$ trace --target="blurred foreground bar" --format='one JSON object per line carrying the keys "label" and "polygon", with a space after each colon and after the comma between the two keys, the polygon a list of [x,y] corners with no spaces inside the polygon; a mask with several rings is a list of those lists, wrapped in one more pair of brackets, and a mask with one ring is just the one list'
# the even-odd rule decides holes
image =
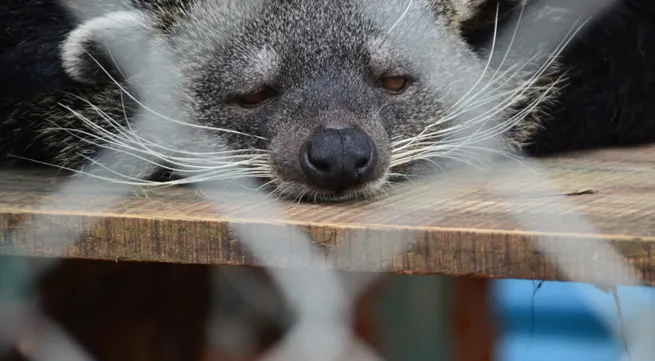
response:
{"label": "blurred foreground bar", "polygon": [[[564,279],[557,267],[533,246],[533,241],[568,242],[593,257],[594,247],[609,241],[639,272],[645,283],[655,285],[655,146],[589,152],[541,160],[548,178],[557,191],[542,189],[530,179],[515,179],[507,196],[494,196],[487,183],[499,175],[462,178],[452,174],[427,183],[413,182],[399,186],[381,200],[346,204],[312,204],[280,203],[285,214],[273,217],[253,216],[262,205],[240,201],[239,192],[222,194],[218,208],[205,197],[212,189],[198,191],[189,187],[172,187],[121,196],[116,187],[99,186],[65,196],[55,192],[66,182],[64,175],[41,169],[0,171],[0,254],[124,261],[147,261],[198,264],[258,266],[263,263],[237,241],[236,232],[250,226],[261,234],[292,241],[282,245],[271,242],[270,247],[289,247],[284,253],[290,257],[265,259],[267,263],[282,267],[314,267],[330,260],[338,269],[346,271],[375,271],[380,267],[394,273],[555,280]],[[597,234],[572,234],[564,228],[540,233],[527,229],[516,221],[516,215],[538,222],[546,217],[568,221],[573,213],[554,211],[551,205],[559,194],[574,206],[573,211],[584,215],[598,230]],[[341,249],[336,255],[313,257],[297,254],[295,244],[302,241],[290,231],[297,226],[324,250]],[[571,259],[571,267],[579,267],[579,274],[590,274],[605,266],[599,262],[584,266]],[[414,241],[408,251],[401,246],[400,240]]]}

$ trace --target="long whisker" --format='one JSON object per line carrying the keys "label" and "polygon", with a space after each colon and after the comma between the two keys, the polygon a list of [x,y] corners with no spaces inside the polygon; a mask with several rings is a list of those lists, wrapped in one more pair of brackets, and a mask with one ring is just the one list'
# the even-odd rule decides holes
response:
{"label": "long whisker", "polygon": [[[75,128],[51,127],[50,130],[57,130],[64,131],[74,136],[83,141],[93,145],[103,147],[103,145],[98,143],[92,142],[87,138],[94,138],[101,141],[121,147],[125,148],[133,152],[138,152],[149,155],[160,155],[160,158],[169,161],[176,159],[180,160],[195,161],[206,163],[208,162],[231,163],[230,159],[241,158],[251,158],[264,155],[248,154],[249,153],[255,153],[259,151],[264,152],[256,149],[250,150],[231,150],[220,153],[215,153],[223,156],[219,158],[213,157],[202,157],[186,158],[165,156],[150,149],[140,149],[121,142],[110,139],[116,135],[100,127],[96,130],[103,135],[94,134]],[[70,108],[70,111],[81,118],[79,119],[86,118]],[[80,132],[83,136],[75,134]],[[245,152],[247,154],[239,154]],[[126,150],[120,150],[124,152]],[[222,161],[217,161],[217,159]]]}
{"label": "long whisker", "polygon": [[[396,140],[392,144],[392,159],[391,166],[395,167],[419,160],[427,160],[442,157],[453,157],[447,154],[455,153],[462,154],[467,149],[484,150],[471,144],[490,139],[502,134],[511,129],[536,110],[540,104],[548,101],[548,97],[564,78],[564,74],[546,87],[535,85],[570,42],[589,20],[584,21],[580,26],[576,26],[580,19],[578,20],[551,54],[523,85],[509,92],[501,92],[500,95],[507,96],[504,100],[490,109],[475,117],[455,125],[429,133],[425,131],[429,126],[417,136],[407,139]],[[514,103],[526,95],[541,93],[520,111],[505,121],[483,130],[484,124],[493,119],[507,109]],[[458,103],[458,107],[451,107],[457,110],[438,120],[442,123],[444,118],[453,119],[455,114],[459,117],[463,111],[469,111],[473,108],[487,103],[498,98],[500,94],[494,94],[479,100],[476,96],[462,97]],[[464,138],[452,138],[459,130],[480,123],[482,124],[476,131]],[[490,149],[488,150],[518,161],[518,159],[505,152]],[[485,88],[496,80],[504,77],[497,77],[497,70],[491,80],[486,84]],[[509,50],[507,50],[501,64],[506,61]],[[523,64],[522,67],[535,58],[536,54]],[[516,34],[516,27],[509,49]],[[461,105],[468,105],[466,109],[461,109]]]}
{"label": "long whisker", "polygon": [[[514,92],[521,92],[521,94],[513,97],[508,97],[509,104],[514,102],[510,99],[519,99],[528,89],[533,89],[532,85],[537,81],[550,66],[568,44],[582,28],[587,22],[576,28],[574,25],[578,23],[579,19],[568,32],[553,53],[533,75],[528,81],[526,85],[515,90]],[[521,69],[533,60],[539,53],[538,51],[529,59],[522,64]],[[486,90],[491,83],[493,83],[493,78],[482,90],[475,95],[472,99],[476,98],[482,91]],[[505,81],[505,83],[512,79],[511,77]],[[504,56],[506,57],[509,51],[509,49]],[[507,102],[503,102],[501,104],[503,105]],[[574,34],[571,34],[572,30]],[[518,73],[518,69],[516,73]]]}
{"label": "long whisker", "polygon": [[[511,50],[517,35],[523,16],[526,5],[522,4],[524,5],[520,5],[521,9],[518,18],[516,26],[514,27],[514,31],[510,40],[510,42],[506,51],[503,58],[497,68],[496,71],[492,77],[492,79],[496,77],[498,72],[503,66]],[[498,17],[496,17],[496,25],[498,21]]]}
{"label": "long whisker", "polygon": [[[493,51],[496,41],[495,41],[497,34],[497,20],[499,9],[499,4],[497,4],[496,21],[494,26],[494,30],[492,46],[492,50],[485,66],[480,76],[474,84],[470,88],[458,101],[454,103],[451,107],[452,108],[456,109],[460,102],[466,99],[470,93],[484,78],[487,71],[490,66],[492,59]],[[424,128],[422,132],[418,134],[416,138],[420,138],[431,126],[427,126],[429,127]],[[407,146],[410,146],[415,138],[412,138]]]}
{"label": "long whisker", "polygon": [[407,14],[413,4],[414,0],[410,0],[409,4],[407,6],[404,11],[394,24],[388,29],[387,34],[388,36],[392,31],[404,18]]}
{"label": "long whisker", "polygon": [[[466,123],[473,123],[478,121],[478,119],[482,119],[493,116],[498,114],[500,110],[506,107],[506,103],[512,103],[514,99],[519,99],[528,91],[533,88],[532,86],[543,74],[548,69],[570,41],[574,38],[575,34],[585,25],[583,24],[577,28],[573,34],[565,39],[557,48],[553,55],[549,57],[547,61],[542,66],[527,82],[524,86],[520,87],[512,92],[512,96],[505,101],[501,102],[497,107],[492,108],[493,112],[490,114],[486,112],[477,117],[470,120]],[[554,87],[551,86],[546,89],[551,89]]]}
{"label": "long whisker", "polygon": [[95,57],[85,50],[86,53],[100,68],[112,81],[113,83],[131,99],[136,103],[149,112],[165,120],[181,125],[207,130],[223,132],[241,135],[255,138],[263,140],[267,140],[266,138],[233,130],[224,128],[219,128],[184,122],[166,116],[148,107],[137,99],[110,74]]}
{"label": "long whisker", "polygon": [[496,8],[493,37],[492,38],[492,47],[487,61],[481,75],[468,91],[462,95],[460,99],[451,106],[456,109],[460,102],[467,98],[471,92],[484,78],[491,64],[496,43],[497,38],[498,24],[499,8],[500,4],[498,1]]}

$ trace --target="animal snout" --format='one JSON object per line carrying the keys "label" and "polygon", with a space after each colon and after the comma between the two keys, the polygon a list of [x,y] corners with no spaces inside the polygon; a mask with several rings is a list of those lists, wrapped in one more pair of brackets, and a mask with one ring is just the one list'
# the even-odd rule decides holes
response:
{"label": "animal snout", "polygon": [[326,190],[345,190],[364,183],[370,180],[373,174],[378,160],[376,148],[372,139],[366,133],[354,128],[343,128],[339,129],[327,128],[320,130],[305,142],[300,152],[300,165],[310,184]]}

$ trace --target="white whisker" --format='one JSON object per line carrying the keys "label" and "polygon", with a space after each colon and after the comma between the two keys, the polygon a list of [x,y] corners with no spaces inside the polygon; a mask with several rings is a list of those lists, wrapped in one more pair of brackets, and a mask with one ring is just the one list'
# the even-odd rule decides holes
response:
{"label": "white whisker", "polygon": [[414,1],[415,0],[410,0],[410,1],[406,8],[397,21],[388,29],[387,34],[388,36],[392,31],[404,18],[406,16]]}
{"label": "white whisker", "polygon": [[[583,28],[588,20],[577,26],[578,20],[543,64],[520,86],[510,91],[505,91],[482,98],[477,97],[483,90],[471,96],[463,97],[457,102],[457,106],[451,107],[451,112],[426,128],[415,137],[392,141],[392,157],[391,168],[422,160],[435,164],[434,159],[445,158],[463,162],[473,166],[477,166],[474,159],[462,159],[461,157],[470,158],[466,154],[468,149],[498,154],[520,162],[520,160],[501,150],[490,149],[473,145],[496,137],[513,128],[547,101],[549,96],[559,85],[564,76],[562,75],[548,86],[536,86],[536,84],[579,31]],[[426,132],[429,128],[433,127],[438,123],[445,123],[452,120],[477,107],[496,101],[500,97],[505,98],[490,109],[464,122],[457,122],[449,127],[431,132]],[[510,118],[483,130],[484,124],[500,115],[527,95],[532,96],[536,94],[540,94]],[[459,131],[474,125],[479,125],[478,129],[462,139],[454,137]],[[539,54],[537,53],[525,62],[504,82],[506,83]],[[485,85],[485,89],[504,76],[498,77],[498,69],[490,81]],[[501,63],[505,62],[510,49],[508,49]],[[486,65],[482,73],[487,71]],[[473,86],[467,94],[471,93]],[[513,36],[510,47],[514,40]],[[490,60],[493,49],[490,53]]]}
{"label": "white whisker", "polygon": [[92,55],[85,50],[86,53],[100,68],[112,81],[113,83],[131,99],[145,110],[162,119],[170,121],[176,124],[206,130],[230,133],[264,140],[268,140],[262,137],[224,128],[219,128],[179,121],[159,113],[148,107],[136,98],[107,71]]}

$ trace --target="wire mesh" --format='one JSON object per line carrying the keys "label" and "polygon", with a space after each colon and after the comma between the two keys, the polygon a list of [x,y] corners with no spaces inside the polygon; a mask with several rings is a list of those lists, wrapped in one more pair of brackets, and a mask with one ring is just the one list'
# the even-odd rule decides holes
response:
{"label": "wire mesh", "polygon": [[[456,130],[455,143],[444,151],[468,164],[466,176],[475,178],[493,171],[497,184],[489,188],[506,196],[516,189],[515,179],[531,179],[536,188],[549,188],[548,175],[536,161],[523,159],[518,151],[512,155],[501,150],[502,134],[515,119],[504,119],[504,110],[522,94],[504,93],[506,89],[498,85],[499,75],[522,76],[529,82],[534,80],[577,33],[584,31],[584,24],[613,4],[608,0],[596,1],[592,8],[584,1],[539,2],[516,15],[506,24],[495,29],[493,42],[487,45],[488,63],[480,63],[465,56],[463,51],[447,41],[441,53],[425,53],[427,43],[439,41],[434,34],[450,34],[420,0],[363,0],[354,2],[387,36],[387,41],[404,50],[433,82],[429,85],[438,90],[445,76],[452,87],[440,100],[451,107]],[[342,359],[381,360],[382,356],[356,338],[351,330],[354,302],[386,269],[379,255],[410,248],[414,240],[402,237],[364,240],[369,262],[353,267],[372,272],[359,275],[337,273],[330,259],[348,257],[347,249],[334,249],[328,256],[298,229],[295,234],[268,232],[263,234],[254,226],[235,229],[240,241],[261,260],[283,299],[269,303],[275,292],[266,284],[244,272],[225,270],[214,275],[214,282],[228,282],[255,310],[290,323],[290,330],[259,360],[338,360]],[[103,184],[97,180],[114,177],[125,169],[140,169],[144,180],[163,161],[184,154],[220,154],[230,147],[218,143],[209,129],[168,105],[178,100],[182,80],[163,70],[173,68],[178,60],[164,41],[155,41],[145,32],[130,35],[135,41],[128,44],[108,33],[105,40],[116,53],[114,59],[131,59],[118,64],[126,73],[137,75],[143,83],[138,114],[129,122],[130,144],[151,152],[142,157],[125,157],[129,150],[126,142],[108,142],[97,156],[89,161],[85,171],[90,177],[73,178],[58,187],[57,204],[43,204],[43,209],[67,210],[67,196],[92,191]],[[0,352],[16,342],[21,352],[36,360],[92,360],[75,341],[38,311],[34,285],[39,276],[56,266],[57,260],[46,260],[36,266],[17,260],[3,260],[1,265]],[[629,278],[634,285],[641,283],[635,271],[608,245],[601,247],[593,239],[595,254],[591,258],[582,242],[540,242],[535,245],[551,258],[571,280],[585,280],[607,289]],[[284,217],[284,206],[246,178],[217,180],[215,176],[209,191],[202,190],[205,197],[217,204],[237,185],[249,191],[239,194],[246,202],[260,204],[243,218]],[[566,232],[580,234],[594,234],[594,227],[580,215],[576,215],[565,196],[552,199],[553,214],[565,214],[570,216],[535,220],[518,213],[512,215],[525,229],[543,232]],[[216,306],[208,328],[209,337],[235,353],[244,352],[255,341],[240,319]],[[226,19],[236,23],[247,20],[251,11],[262,5],[258,0],[199,3],[190,16],[206,16],[212,12],[231,14]],[[69,1],[71,11],[81,23],[112,21],[113,11],[129,11],[122,3]],[[649,355],[649,319],[627,319],[624,326],[632,360],[646,360]],[[120,194],[107,200],[106,209],[150,183],[124,178]],[[597,274],[579,274],[569,266],[576,262],[603,263]],[[549,11],[560,11],[558,26],[540,25],[537,20]],[[373,211],[407,209],[403,205],[382,200],[372,207]],[[289,269],[299,268],[305,259],[328,259],[311,270],[295,272]],[[414,142],[435,142],[434,147],[442,146],[427,128]],[[609,314],[598,312],[618,338],[622,334]],[[216,23],[216,34],[228,34],[234,23]],[[455,74],[443,65],[451,62],[455,57],[463,70]],[[425,177],[436,184],[442,176],[437,168]],[[289,314],[278,315],[281,303],[290,305]],[[423,197],[439,197],[439,187],[434,187],[434,192]],[[183,142],[191,137],[198,141],[192,145]],[[180,38],[193,35],[181,32],[175,35]],[[124,88],[125,97],[137,99]],[[295,255],[285,254],[287,249],[295,249]],[[276,267],[283,258],[286,268]],[[204,134],[200,139],[190,134]]]}

